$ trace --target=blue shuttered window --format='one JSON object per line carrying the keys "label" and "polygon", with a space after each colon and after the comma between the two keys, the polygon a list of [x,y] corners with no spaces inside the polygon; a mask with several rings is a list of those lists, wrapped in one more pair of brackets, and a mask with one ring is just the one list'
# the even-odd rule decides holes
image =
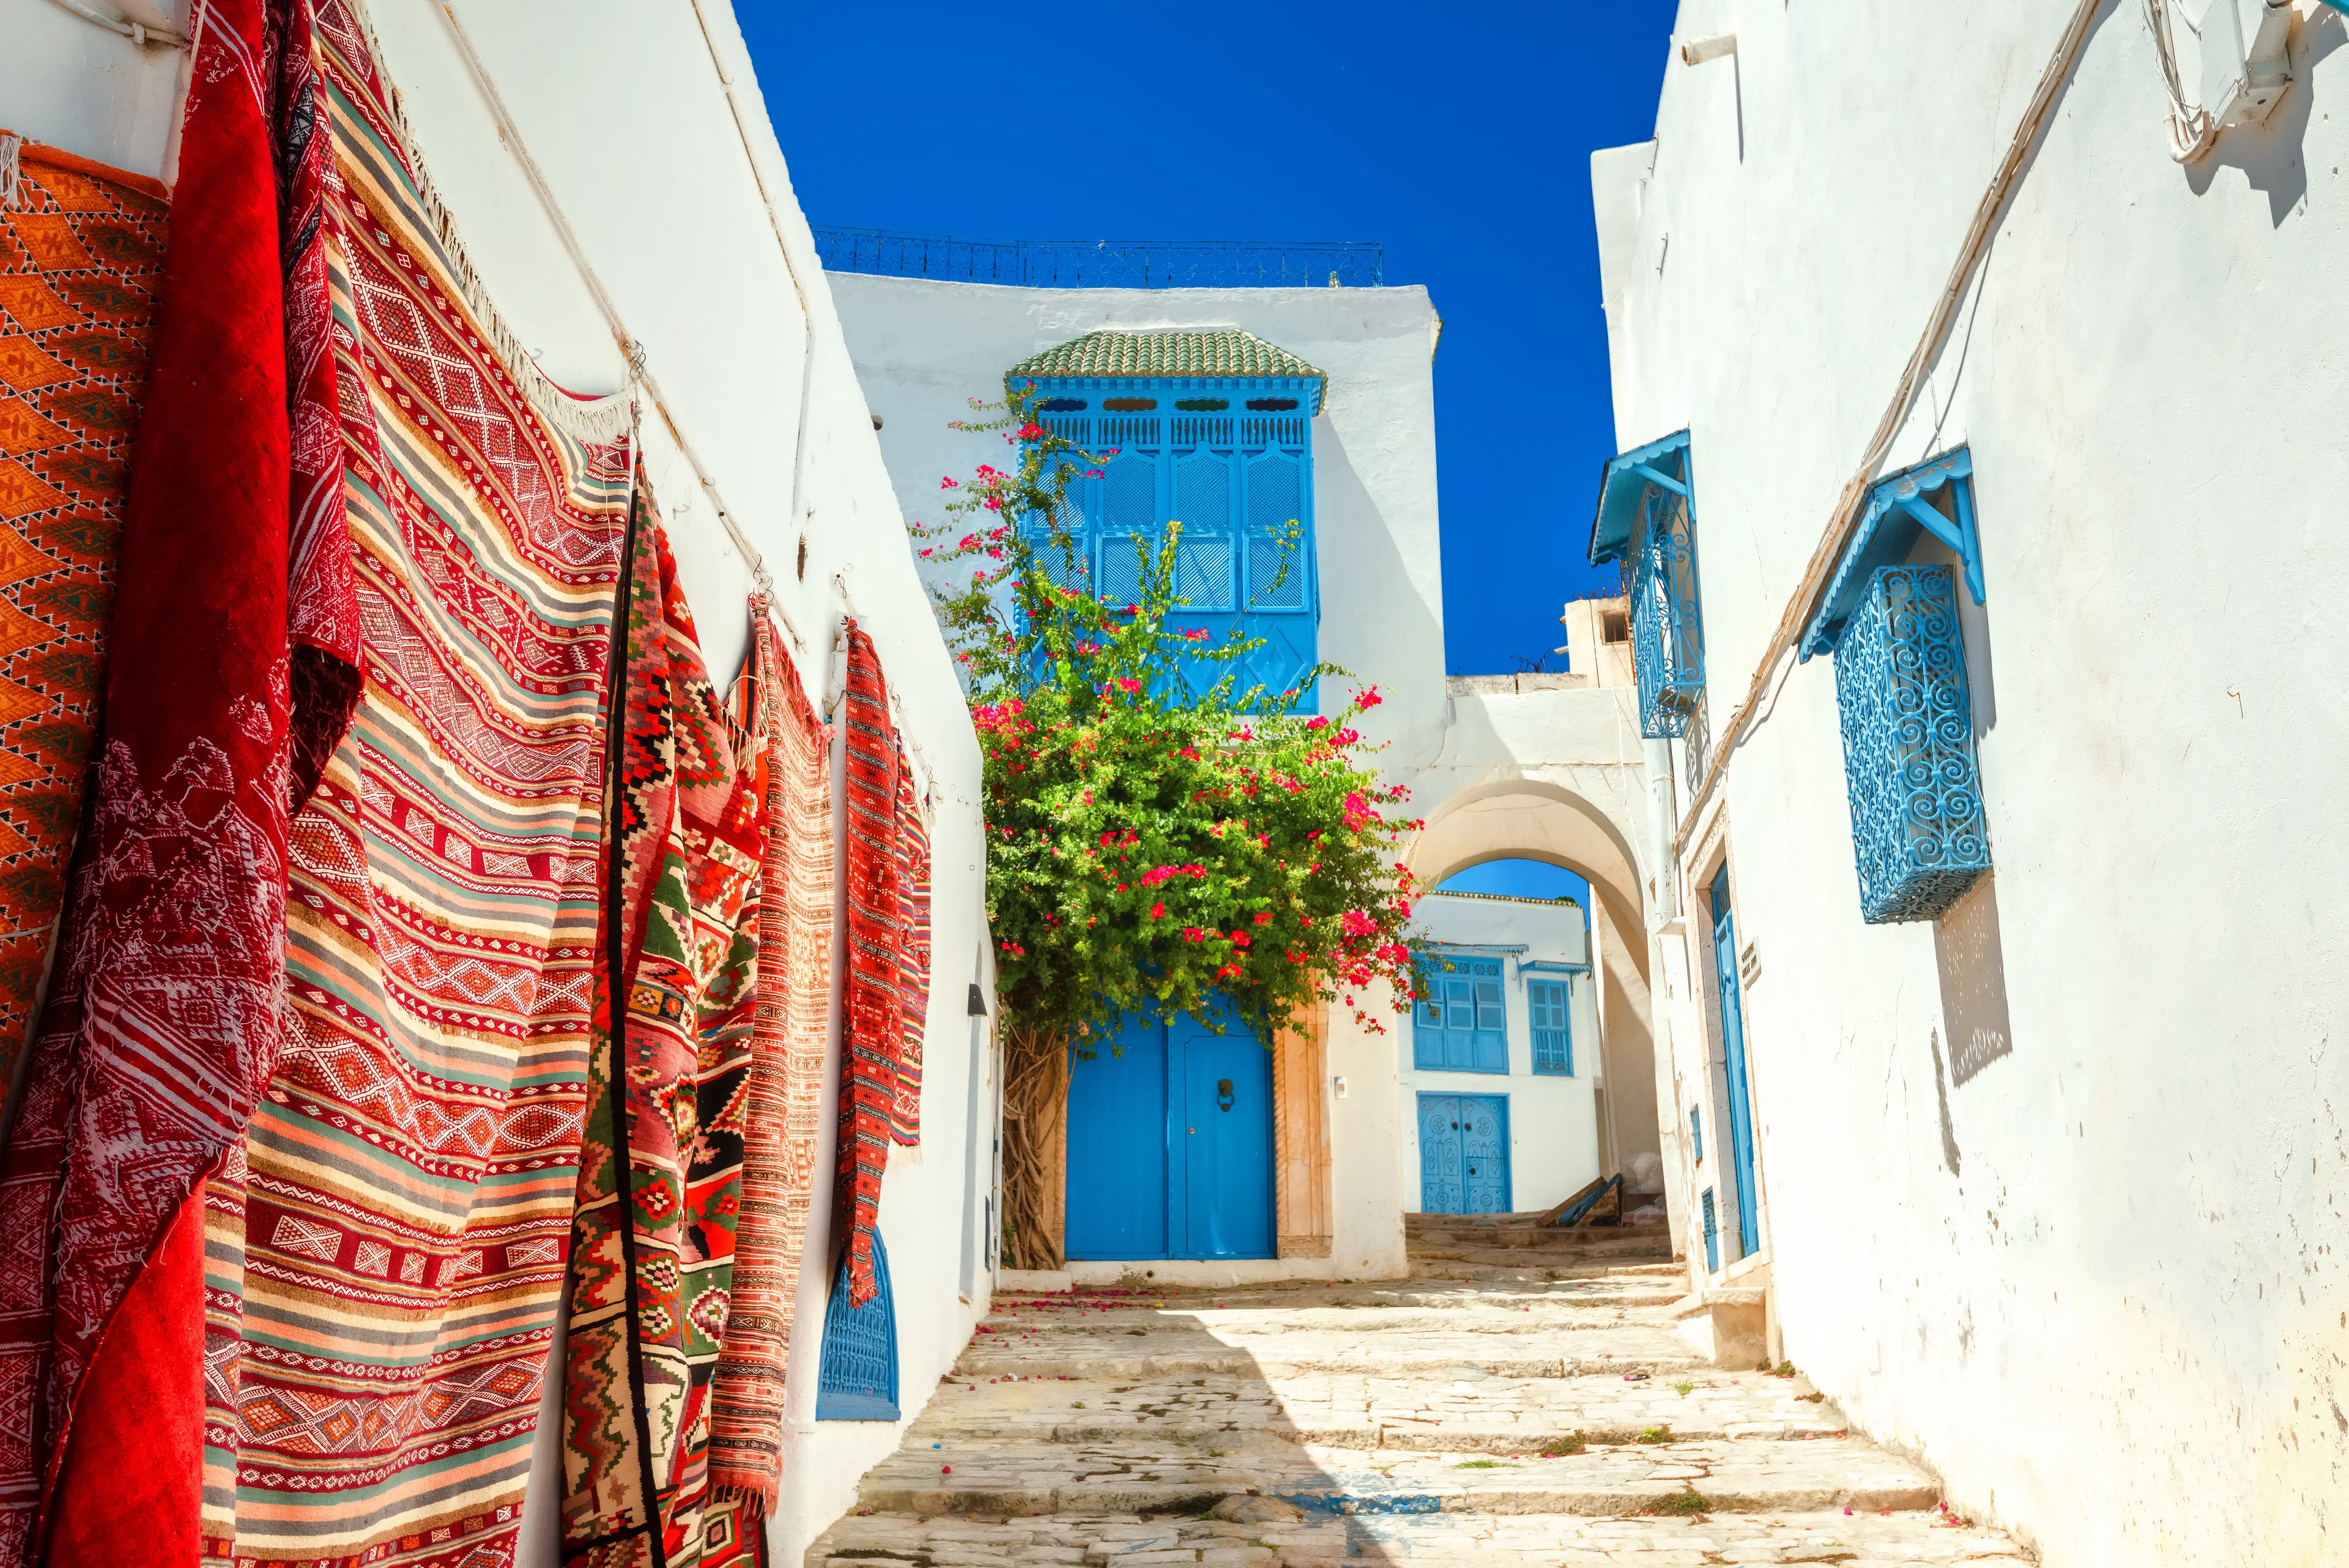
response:
{"label": "blue shuttered window", "polygon": [[1508,1072],[1501,965],[1499,959],[1438,953],[1426,960],[1422,971],[1423,995],[1414,1012],[1413,1039],[1414,1065],[1417,1069],[1504,1074]]}
{"label": "blue shuttered window", "polygon": [[1692,1107],[1689,1112],[1693,1161],[1701,1164],[1704,1158],[1700,1109]]}
{"label": "blue shuttered window", "polygon": [[1708,1273],[1718,1272],[1720,1268],[1717,1214],[1713,1189],[1706,1188],[1702,1193],[1702,1225]]}
{"label": "blue shuttered window", "polygon": [[1536,981],[1527,982],[1527,1002],[1531,1028],[1532,1070],[1537,1075],[1572,1076],[1574,1071],[1568,1010],[1568,987],[1565,982]]}
{"label": "blue shuttered window", "polygon": [[[1065,524],[1076,543],[1071,560],[1043,563],[1054,581],[1070,587],[1087,575],[1102,599],[1115,607],[1136,602],[1171,521],[1182,524],[1174,568],[1178,607],[1168,622],[1177,631],[1206,630],[1208,647],[1221,644],[1235,632],[1264,643],[1241,662],[1237,683],[1265,688],[1264,707],[1278,707],[1292,690],[1301,710],[1314,705],[1308,673],[1318,661],[1319,602],[1314,544],[1309,410],[1319,395],[1316,383],[1293,379],[1230,380],[1225,396],[1196,396],[1199,388],[1181,379],[1133,379],[1071,383],[1040,381],[1054,408],[1040,417],[1053,433],[1103,459],[1097,474],[1071,479]],[[1223,677],[1228,666],[1202,659],[1191,667],[1202,691]]]}
{"label": "blue shuttered window", "polygon": [[852,1308],[845,1257],[836,1278],[827,1307],[820,1364],[815,1418],[819,1420],[897,1420],[900,1415],[897,1396],[897,1352],[893,1298],[885,1250],[878,1231],[873,1237],[873,1265],[877,1291],[863,1308]]}

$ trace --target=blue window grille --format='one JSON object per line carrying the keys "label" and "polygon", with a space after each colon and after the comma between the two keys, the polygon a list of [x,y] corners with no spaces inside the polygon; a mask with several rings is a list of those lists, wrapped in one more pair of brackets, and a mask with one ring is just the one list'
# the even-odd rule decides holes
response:
{"label": "blue window grille", "polygon": [[1692,477],[1688,433],[1684,431],[1614,457],[1605,467],[1588,555],[1593,564],[1619,563],[1629,612],[1642,733],[1651,739],[1684,736],[1703,689],[1703,638],[1693,538]]}
{"label": "blue window grille", "polygon": [[1501,960],[1437,952],[1423,961],[1421,974],[1423,994],[1414,1012],[1413,1038],[1414,1066],[1420,1070],[1506,1074],[1507,1066]]}
{"label": "blue window grille", "polygon": [[[1103,460],[1097,472],[1071,480],[1063,525],[1075,548],[1040,564],[1057,584],[1092,586],[1110,605],[1134,603],[1173,521],[1181,523],[1174,567],[1175,594],[1184,601],[1167,619],[1171,630],[1207,632],[1204,646],[1219,646],[1236,632],[1261,644],[1239,662],[1237,685],[1263,688],[1265,708],[1314,706],[1319,609],[1315,538],[1310,430],[1323,394],[1322,380],[1303,376],[1070,377],[1029,379],[1045,397],[1040,421],[1054,433]],[[1188,676],[1203,690],[1223,678],[1230,665],[1200,659]],[[1049,551],[1050,535],[1039,527],[1030,535]]]}
{"label": "blue window grille", "polygon": [[1929,535],[1951,552],[1976,605],[1986,599],[1971,485],[1970,452],[1961,448],[1891,476],[1876,486],[1798,647],[1802,658],[1833,654],[1862,917],[1871,924],[1939,919],[1992,866],[1953,574],[1948,566],[1910,563],[1919,544]]}
{"label": "blue window grille", "polygon": [[899,1418],[897,1351],[893,1297],[885,1249],[877,1230],[873,1237],[873,1263],[876,1290],[872,1299],[862,1308],[852,1307],[845,1256],[834,1283],[826,1312],[814,1417],[819,1420],[895,1420]]}
{"label": "blue window grille", "polygon": [[1527,1000],[1531,1033],[1532,1071],[1537,1075],[1571,1076],[1574,1071],[1568,1010],[1568,987],[1564,981],[1533,981],[1527,982]]}
{"label": "blue window grille", "polygon": [[1708,1188],[1702,1192],[1702,1226],[1708,1273],[1717,1273],[1720,1268],[1717,1213],[1713,1189]]}
{"label": "blue window grille", "polygon": [[1704,1157],[1700,1108],[1692,1107],[1689,1113],[1692,1138],[1692,1158],[1695,1163],[1702,1163]]}

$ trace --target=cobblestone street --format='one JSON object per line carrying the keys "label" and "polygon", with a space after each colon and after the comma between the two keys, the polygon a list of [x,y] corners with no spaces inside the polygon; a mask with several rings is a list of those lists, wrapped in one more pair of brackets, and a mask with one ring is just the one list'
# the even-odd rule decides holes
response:
{"label": "cobblestone street", "polygon": [[1685,1273],[1671,1263],[1532,1261],[1454,1246],[1435,1258],[1427,1236],[1414,1249],[1414,1281],[1197,1290],[1101,1290],[1063,1295],[1005,1294],[897,1452],[864,1477],[856,1511],[817,1542],[807,1561],[831,1568],[878,1562],[929,1564],[1397,1562],[1640,1565],[1721,1563],[2017,1564],[2029,1560],[2004,1538],[1945,1514],[1931,1474],[1846,1430],[1841,1414],[1799,1377],[1711,1368],[1672,1326]]}

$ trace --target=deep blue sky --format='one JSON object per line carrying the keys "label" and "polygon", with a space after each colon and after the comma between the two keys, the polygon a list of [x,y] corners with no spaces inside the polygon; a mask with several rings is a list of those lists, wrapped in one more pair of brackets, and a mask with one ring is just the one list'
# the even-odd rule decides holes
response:
{"label": "deep blue sky", "polygon": [[894,6],[738,6],[798,195],[812,222],[989,238],[1080,239],[1381,240],[1388,283],[1426,285],[1446,325],[1435,368],[1449,672],[1505,673],[1563,643],[1559,604],[1602,581],[1582,560],[1599,465],[1615,450],[1588,181],[1588,152],[1651,136],[1674,8],[1668,1],[1325,5],[1197,0],[1186,6],[1032,5],[1019,11],[922,0]]}

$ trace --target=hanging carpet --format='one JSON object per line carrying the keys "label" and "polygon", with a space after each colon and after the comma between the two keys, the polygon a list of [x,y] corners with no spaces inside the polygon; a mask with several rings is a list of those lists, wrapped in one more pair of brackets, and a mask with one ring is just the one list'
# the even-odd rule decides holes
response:
{"label": "hanging carpet", "polygon": [[284,1055],[246,1134],[208,1190],[205,1560],[217,1563],[456,1568],[511,1561],[565,1268],[587,1094],[588,1022],[599,925],[605,719],[616,595],[629,532],[628,406],[574,400],[538,373],[490,310],[418,163],[362,19],[347,0],[319,0],[320,132],[335,161],[324,210],[347,484],[337,509],[360,639],[356,715],[294,825],[283,963],[287,994]]}
{"label": "hanging carpet", "polygon": [[852,618],[846,624],[846,671],[842,712],[845,767],[846,984],[833,1224],[836,1249],[843,1251],[852,1306],[864,1306],[875,1293],[871,1249],[890,1144],[904,1027],[900,998],[905,938],[899,858],[901,752],[889,706],[885,680],[872,640]]}
{"label": "hanging carpet", "polygon": [[[208,1177],[231,1158],[280,1053],[288,815],[347,716],[355,655],[323,255],[325,160],[306,14],[295,0],[212,0],[204,7],[180,140],[180,177],[121,524],[98,758],[46,1003],[28,1048],[19,1107],[0,1172],[0,1209],[16,1218],[0,1272],[0,1563],[184,1564],[198,1552],[204,1304],[200,1220]],[[0,336],[11,386],[73,394],[65,374],[88,371],[78,409],[93,424],[127,420],[150,243],[160,216],[151,192],[36,153],[20,165],[16,195],[43,198],[15,239],[66,271],[54,286],[16,272],[0,292],[51,327]],[[37,453],[18,470],[81,499],[63,514],[95,539],[108,519],[99,491],[119,486],[119,445]],[[98,265],[76,276],[69,239]]]}
{"label": "hanging carpet", "polygon": [[[711,1386],[727,1328],[749,1120],[761,874],[768,815],[754,662],[729,707],[711,685],[666,536],[640,493],[636,549],[630,575],[606,838],[606,916],[588,1060],[589,1101],[570,1264],[563,1519],[566,1562],[600,1568],[690,1568],[703,1560]],[[738,1538],[730,1499],[709,1522],[721,1548]]]}
{"label": "hanging carpet", "polygon": [[897,790],[895,856],[899,888],[900,941],[897,998],[901,1024],[901,1042],[890,1120],[892,1138],[899,1145],[913,1146],[919,1142],[923,1050],[926,1028],[930,984],[930,905],[931,857],[926,826],[914,786],[913,773],[901,750]]}
{"label": "hanging carpet", "polygon": [[144,385],[164,247],[167,192],[160,183],[0,132],[0,167],[12,142],[18,171],[14,192],[0,190],[0,1083],[11,1081],[64,898],[67,860],[80,821],[84,781],[92,745],[130,447]]}
{"label": "hanging carpet", "polygon": [[[809,1212],[817,1180],[828,1033],[834,885],[829,733],[815,713],[763,602],[755,599],[755,713],[763,736],[762,778],[769,827],[759,895],[759,970],[731,1302],[710,1400],[709,1469],[713,1495],[740,1500],[741,1521],[761,1519],[775,1505],[781,1465],[785,1372]],[[706,1547],[705,1564],[718,1561],[713,1542]]]}

